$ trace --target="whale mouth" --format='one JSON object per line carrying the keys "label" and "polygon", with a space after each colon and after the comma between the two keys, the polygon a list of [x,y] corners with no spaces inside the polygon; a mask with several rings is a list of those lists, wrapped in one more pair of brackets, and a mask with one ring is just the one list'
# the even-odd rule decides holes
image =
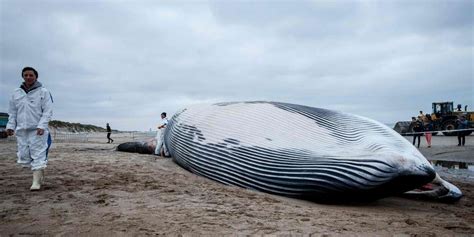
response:
{"label": "whale mouth", "polygon": [[430,182],[413,190],[403,193],[402,196],[408,198],[428,200],[448,203],[452,203],[460,200],[463,195],[459,188],[452,184],[444,180],[436,173],[436,177]]}
{"label": "whale mouth", "polygon": [[368,191],[364,196],[371,196],[367,199],[377,199],[386,197],[390,196],[399,195],[407,192],[408,191],[413,190],[434,180],[437,175],[433,168],[428,166],[423,166],[415,172],[402,172],[396,177],[386,183]]}

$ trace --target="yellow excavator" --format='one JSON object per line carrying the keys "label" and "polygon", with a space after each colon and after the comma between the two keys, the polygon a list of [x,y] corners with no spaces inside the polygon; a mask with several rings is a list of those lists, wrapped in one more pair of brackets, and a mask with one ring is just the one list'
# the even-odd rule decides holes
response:
{"label": "yellow excavator", "polygon": [[[468,120],[469,126],[470,128],[474,128],[474,111],[467,111],[467,104],[462,111],[462,105],[458,104],[456,109],[454,109],[453,102],[433,102],[432,105],[432,112],[431,117],[433,121],[433,125],[434,131],[445,131],[442,133],[447,136],[453,136],[458,134],[455,132],[450,132],[445,130],[452,130],[456,129],[457,125],[456,120],[461,116],[465,116],[466,120]],[[394,130],[403,135],[406,133],[410,133],[413,132],[413,124],[409,121],[400,121],[395,124]],[[465,135],[470,135],[473,131],[465,131]],[[436,136],[436,132],[432,133]]]}

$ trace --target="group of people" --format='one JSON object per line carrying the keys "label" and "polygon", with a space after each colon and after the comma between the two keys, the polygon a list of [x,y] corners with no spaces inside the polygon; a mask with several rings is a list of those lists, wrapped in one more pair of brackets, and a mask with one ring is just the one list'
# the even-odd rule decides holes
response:
{"label": "group of people", "polygon": [[417,139],[417,146],[419,149],[420,145],[420,142],[422,134],[424,133],[429,148],[431,147],[432,131],[434,130],[433,123],[431,116],[431,115],[427,114],[427,115],[423,114],[423,111],[420,111],[420,116],[419,114],[418,118],[412,117],[412,122],[413,130],[415,133],[413,135],[413,144],[414,146]]}
{"label": "group of people", "polygon": [[[413,144],[414,146],[417,140],[417,147],[420,148],[420,140],[422,135],[424,134],[429,148],[431,147],[432,132],[435,131],[432,116],[429,114],[423,114],[423,111],[420,111],[418,117],[412,117],[412,125],[414,134],[413,135]],[[469,128],[469,124],[464,115],[461,115],[456,121],[456,129],[460,130]],[[464,146],[465,142],[466,132],[462,131],[456,132],[458,139],[458,146]]]}

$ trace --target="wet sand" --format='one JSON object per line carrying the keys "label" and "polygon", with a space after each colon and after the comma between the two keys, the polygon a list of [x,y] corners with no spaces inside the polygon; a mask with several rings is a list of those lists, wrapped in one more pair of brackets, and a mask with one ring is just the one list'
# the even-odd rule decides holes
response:
{"label": "wet sand", "polygon": [[[362,205],[327,205],[277,196],[220,184],[188,172],[168,159],[153,156],[118,152],[114,150],[117,144],[131,140],[128,136],[114,136],[115,144],[106,144],[104,134],[99,138],[90,138],[84,142],[56,142],[51,148],[45,183],[41,192],[29,192],[32,171],[16,166],[16,145],[15,141],[0,140],[0,181],[2,188],[0,192],[0,236],[19,235],[99,236],[174,235],[311,235],[319,236],[334,235],[388,236],[399,235],[442,236],[453,235],[468,236],[474,234],[474,176],[469,172],[462,176],[453,175],[449,170],[440,169],[440,174],[459,187],[466,195],[456,204],[447,204],[393,197]],[[474,150],[474,136],[469,136],[465,147],[457,147],[456,137],[433,137],[433,148],[424,148],[423,140],[421,152],[431,160],[441,157],[462,157],[473,160]]]}
{"label": "wet sand", "polygon": [[[466,142],[465,146],[457,146],[458,143],[457,136],[450,137],[444,136],[433,136],[432,141],[432,147],[430,148],[427,147],[427,143],[425,137],[421,137],[420,147],[419,149],[424,156],[430,160],[454,161],[463,162],[467,162],[474,163],[474,154],[473,150],[474,144],[474,135],[466,137]],[[405,136],[406,139],[411,142],[413,140],[411,136]]]}

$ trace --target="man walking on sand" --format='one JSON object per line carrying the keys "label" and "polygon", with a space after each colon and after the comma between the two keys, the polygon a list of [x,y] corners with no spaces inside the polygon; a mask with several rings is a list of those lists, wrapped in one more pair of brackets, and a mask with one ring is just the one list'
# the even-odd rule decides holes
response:
{"label": "man walking on sand", "polygon": [[21,86],[14,91],[9,103],[9,116],[7,126],[7,133],[10,137],[16,133],[17,145],[18,150],[17,154],[18,158],[17,162],[25,167],[30,167],[33,172],[33,181],[30,190],[39,190],[43,181],[44,175],[44,170],[47,166],[48,158],[48,151],[51,144],[51,138],[48,127],[48,124],[52,117],[52,108],[53,100],[50,92],[37,81],[38,73],[33,67],[25,67],[22,71],[22,76],[24,81]]}
{"label": "man walking on sand", "polygon": [[107,135],[108,142],[106,143],[113,143],[114,140],[110,137],[111,135],[111,133],[112,131],[110,126],[108,122],[106,125]]}

